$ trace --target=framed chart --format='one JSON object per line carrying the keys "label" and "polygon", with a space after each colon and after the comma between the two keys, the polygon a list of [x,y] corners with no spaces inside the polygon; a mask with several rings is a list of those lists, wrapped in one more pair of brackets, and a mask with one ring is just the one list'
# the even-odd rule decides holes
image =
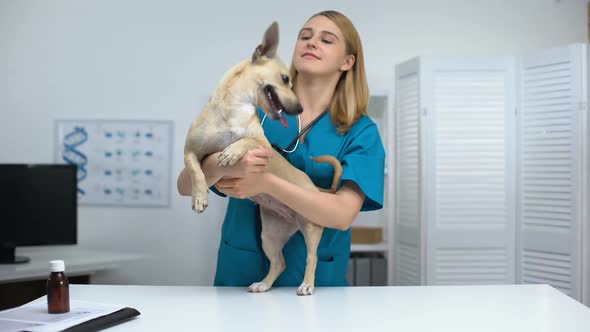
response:
{"label": "framed chart", "polygon": [[104,205],[168,207],[170,200],[170,194],[173,129],[173,121],[125,120],[88,120],[60,119],[56,122],[55,162],[73,164],[78,167],[78,204],[83,205]]}

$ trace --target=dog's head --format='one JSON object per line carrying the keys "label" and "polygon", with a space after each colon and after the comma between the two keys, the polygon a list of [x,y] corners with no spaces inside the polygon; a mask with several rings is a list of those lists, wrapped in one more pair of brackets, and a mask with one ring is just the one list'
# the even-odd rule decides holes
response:
{"label": "dog's head", "polygon": [[302,109],[298,99],[292,90],[292,83],[288,68],[282,61],[277,54],[277,50],[279,39],[278,23],[274,21],[266,31],[261,44],[257,47],[252,56],[251,64],[252,76],[257,83],[256,100],[256,106],[261,108],[268,116],[274,120],[279,120],[287,128],[287,121],[283,116],[283,112],[291,115],[295,115],[301,113]]}

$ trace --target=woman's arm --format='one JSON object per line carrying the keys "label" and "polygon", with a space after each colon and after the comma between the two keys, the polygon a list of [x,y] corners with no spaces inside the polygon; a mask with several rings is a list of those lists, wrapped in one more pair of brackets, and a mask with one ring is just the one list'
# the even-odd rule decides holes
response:
{"label": "woman's arm", "polygon": [[[228,177],[237,178],[242,177],[249,173],[257,173],[264,172],[268,164],[268,159],[273,155],[273,149],[260,148],[248,151],[240,161],[233,166],[227,167],[222,167],[218,165],[218,156],[222,153],[218,152],[210,155],[204,159],[201,166],[207,182],[207,187],[214,185],[223,177]],[[192,187],[190,175],[187,169],[183,168],[177,179],[177,188],[180,195],[185,196],[190,196],[192,191]]]}
{"label": "woman's arm", "polygon": [[318,192],[306,189],[280,178],[273,174],[267,172],[238,179],[222,179],[217,184],[217,188],[222,192],[233,197],[244,198],[250,197],[260,193],[266,193],[277,199],[311,221],[322,226],[342,230],[347,230],[355,220],[364,202],[365,195],[355,182],[347,180],[335,194],[322,192]]}
{"label": "woman's arm", "polygon": [[268,182],[269,187],[267,193],[277,199],[308,219],[317,224],[327,227],[342,230],[346,230],[351,226],[358,215],[365,199],[365,195],[355,182],[351,181],[345,181],[339,190],[335,193],[318,192],[305,189],[269,173]]}

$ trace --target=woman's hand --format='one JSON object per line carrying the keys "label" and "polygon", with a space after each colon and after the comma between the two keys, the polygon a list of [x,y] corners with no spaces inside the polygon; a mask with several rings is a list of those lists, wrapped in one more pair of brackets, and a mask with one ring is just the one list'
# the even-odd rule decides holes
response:
{"label": "woman's hand", "polygon": [[238,178],[223,178],[216,183],[216,188],[221,192],[229,196],[241,199],[245,199],[267,191],[268,176],[272,176],[269,173],[263,172],[258,173],[248,173],[246,176]]}
{"label": "woman's hand", "polygon": [[223,168],[224,177],[219,180],[215,185],[220,192],[233,197],[243,199],[253,196],[265,191],[266,174],[265,172],[267,168],[269,160],[274,155],[274,150],[266,148],[261,148],[248,151],[235,165]]}
{"label": "woman's hand", "polygon": [[223,177],[236,178],[242,178],[252,173],[260,173],[266,171],[269,160],[273,155],[274,151],[270,148],[256,148],[258,149],[249,150],[235,165],[222,168]]}

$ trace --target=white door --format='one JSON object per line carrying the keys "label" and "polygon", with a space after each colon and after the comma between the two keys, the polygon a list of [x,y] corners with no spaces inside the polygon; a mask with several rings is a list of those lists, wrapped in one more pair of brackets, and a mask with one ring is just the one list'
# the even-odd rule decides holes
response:
{"label": "white door", "polygon": [[581,299],[581,280],[582,196],[582,125],[581,116],[585,100],[582,81],[583,77],[584,45],[572,45],[543,51],[521,57],[519,62],[519,87],[520,103],[518,119],[518,169],[517,190],[518,196],[517,223],[517,283],[546,283],[577,299]]}
{"label": "white door", "polygon": [[427,285],[455,284],[497,284],[514,283],[515,218],[514,213],[514,134],[515,84],[514,61],[513,57],[496,57],[442,58],[424,58],[421,68],[423,82],[421,92],[425,116],[424,137],[425,193],[423,198],[422,219],[426,227]]}

